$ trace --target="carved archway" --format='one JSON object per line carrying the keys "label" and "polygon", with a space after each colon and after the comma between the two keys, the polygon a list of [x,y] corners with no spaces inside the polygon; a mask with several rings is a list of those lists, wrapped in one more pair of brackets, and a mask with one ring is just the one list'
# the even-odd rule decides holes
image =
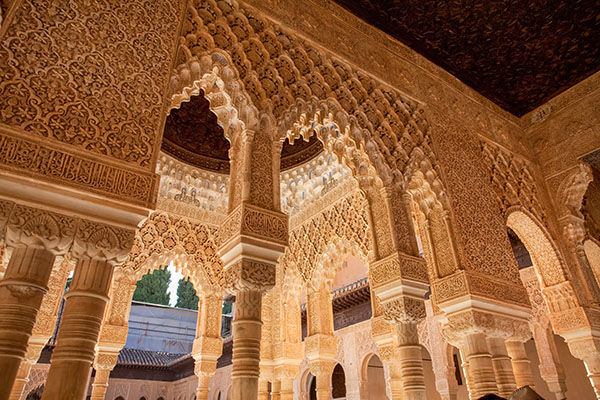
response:
{"label": "carved archway", "polygon": [[290,243],[280,261],[283,265],[297,269],[304,283],[308,285],[312,282],[316,267],[333,269],[327,273],[333,278],[336,270],[341,266],[340,257],[352,254],[360,258],[367,266],[371,255],[371,232],[367,210],[366,200],[362,192],[356,191],[352,194],[341,199],[321,212],[308,219],[290,232]]}
{"label": "carved archway", "polygon": [[525,246],[531,256],[534,267],[541,279],[542,287],[552,286],[566,281],[566,276],[564,272],[564,265],[556,246],[552,242],[549,235],[539,222],[535,220],[532,215],[520,208],[513,208],[509,213],[507,219],[507,226],[514,231]]}

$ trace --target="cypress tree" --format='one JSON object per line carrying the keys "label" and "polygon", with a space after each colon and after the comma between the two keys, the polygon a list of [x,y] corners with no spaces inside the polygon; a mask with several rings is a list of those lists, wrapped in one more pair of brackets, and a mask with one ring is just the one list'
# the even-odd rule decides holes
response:
{"label": "cypress tree", "polygon": [[198,310],[198,305],[199,299],[194,288],[192,283],[187,279],[183,278],[179,280],[177,291],[177,298],[176,307],[194,310]]}
{"label": "cypress tree", "polygon": [[133,301],[138,301],[169,306],[170,295],[168,291],[170,280],[170,272],[166,268],[160,268],[143,276],[142,279],[137,282],[136,289],[133,296]]}

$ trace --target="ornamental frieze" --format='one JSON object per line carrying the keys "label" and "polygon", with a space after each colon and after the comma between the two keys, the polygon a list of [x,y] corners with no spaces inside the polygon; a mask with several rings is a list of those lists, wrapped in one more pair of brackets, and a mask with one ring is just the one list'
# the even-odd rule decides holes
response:
{"label": "ornamental frieze", "polygon": [[277,243],[283,245],[287,245],[288,241],[288,217],[285,213],[267,210],[247,203],[243,203],[232,211],[220,228],[218,232],[218,241],[221,247],[225,246],[237,237],[241,235],[265,240]]}
{"label": "ornamental frieze", "polygon": [[0,169],[4,169],[12,172],[24,174],[46,181],[66,184],[82,190],[103,195],[114,199],[125,200],[133,204],[149,207],[154,206],[159,177],[153,173],[136,170],[121,166],[117,166],[103,160],[89,158],[67,150],[65,146],[59,148],[48,143],[8,134],[0,131]]}

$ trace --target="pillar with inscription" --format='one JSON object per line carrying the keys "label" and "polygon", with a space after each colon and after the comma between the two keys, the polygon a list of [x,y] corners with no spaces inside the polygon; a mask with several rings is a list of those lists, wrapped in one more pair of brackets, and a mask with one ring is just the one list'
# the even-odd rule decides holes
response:
{"label": "pillar with inscription", "polygon": [[393,326],[384,318],[381,303],[371,290],[371,304],[372,308],[371,327],[371,334],[377,346],[380,360],[384,363],[388,372],[387,377],[388,385],[391,397],[391,400],[398,400],[402,399],[402,385],[401,374],[398,356],[398,347]]}
{"label": "pillar with inscription", "polygon": [[301,295],[299,285],[299,277],[294,275],[294,269],[288,268],[285,274],[281,265],[281,272],[277,275],[282,277],[283,282],[279,282],[274,290],[278,300],[273,303],[276,324],[274,335],[275,344],[273,352],[274,366],[274,376],[278,383],[276,388],[279,392],[280,400],[293,400],[293,383],[299,372],[299,367],[303,357],[303,347],[301,329]]}
{"label": "pillar with inscription", "polygon": [[428,334],[429,350],[432,362],[432,366],[435,377],[436,388],[442,400],[457,400],[458,385],[455,374],[453,362],[449,345],[446,341],[441,331],[440,320],[444,315],[435,315],[431,300],[425,300],[426,312],[426,319],[425,324]]}
{"label": "pillar with inscription", "polygon": [[233,323],[232,400],[252,400],[257,398],[258,390],[261,332],[261,307],[263,294],[274,286],[276,265],[288,242],[288,216],[280,211],[279,180],[281,146],[283,142],[278,139],[272,124],[266,116],[257,124],[254,131],[247,130],[232,138],[232,145],[229,153],[231,160],[229,214],[219,229],[218,238],[220,244],[219,253],[224,263],[227,289],[236,296],[235,313]]}
{"label": "pillar with inscription", "polygon": [[69,290],[65,296],[66,301],[56,345],[51,358],[51,364],[42,399],[68,399],[79,400],[85,398],[92,364],[95,358],[95,351],[112,281],[114,265],[125,260],[133,243],[134,231],[104,224],[82,220],[76,233],[72,251],[76,264],[73,279]]}
{"label": "pillar with inscription", "polygon": [[409,198],[397,187],[384,187],[371,186],[364,187],[369,203],[374,234],[376,260],[369,266],[369,279],[372,290],[383,307],[383,317],[395,330],[395,342],[397,346],[398,363],[402,380],[402,391],[404,398],[412,400],[425,400],[425,383],[423,371],[421,347],[418,340],[417,324],[425,318],[425,294],[428,289],[428,280],[425,260],[420,256],[410,213]]}

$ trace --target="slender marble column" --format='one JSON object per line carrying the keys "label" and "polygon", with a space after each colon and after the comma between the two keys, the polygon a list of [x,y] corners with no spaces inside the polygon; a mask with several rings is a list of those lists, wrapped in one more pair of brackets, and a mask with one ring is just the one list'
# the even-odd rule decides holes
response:
{"label": "slender marble column", "polygon": [[258,394],[258,380],[260,371],[259,367],[260,355],[260,343],[262,322],[260,316],[262,298],[262,294],[259,290],[241,289],[236,294],[235,313],[233,323],[233,337],[232,384],[232,400],[253,399],[257,398]]}
{"label": "slender marble column", "polygon": [[68,400],[84,400],[87,391],[92,362],[95,356],[95,350],[106,305],[113,271],[113,266],[105,260],[96,258],[84,258],[78,260],[70,289],[65,296],[66,302],[56,346],[52,354],[51,364],[42,399],[47,400],[61,399]]}
{"label": "slender marble column", "polygon": [[534,388],[533,374],[531,368],[531,364],[527,356],[524,344],[524,342],[517,340],[509,340],[511,339],[505,341],[507,352],[511,360],[512,365],[517,388],[528,386]]}
{"label": "slender marble column", "polygon": [[468,364],[470,395],[471,399],[476,399],[488,393],[498,394],[498,388],[496,384],[494,371],[491,354],[489,352],[486,340],[485,334],[481,333],[472,333],[465,336],[464,346],[461,350],[461,355],[464,355],[465,360]]}
{"label": "slender marble column", "polygon": [[119,351],[117,350],[98,349],[98,353],[96,355],[94,363],[95,373],[90,400],[104,400],[108,385],[111,372],[117,364]]}
{"label": "slender marble column", "polygon": [[54,254],[43,247],[30,245],[31,246],[21,246],[14,248],[3,279],[0,283],[0,342],[0,393],[0,399],[7,399],[17,376],[21,362],[25,358],[29,338],[32,333],[37,314],[40,308],[44,294],[48,291],[47,284],[55,258]]}
{"label": "slender marble column", "polygon": [[600,357],[597,352],[596,354],[592,354],[588,357],[583,360],[587,370],[589,379],[596,395],[596,398],[600,400]]}
{"label": "slender marble column", "polygon": [[461,359],[462,357],[463,361],[461,364],[461,366],[465,380],[465,385],[467,389],[467,392],[469,400],[473,400],[473,396],[471,395],[472,391],[470,384],[471,380],[472,380],[469,366],[468,362],[464,361],[464,357],[463,353],[461,353]]}
{"label": "slender marble column", "polygon": [[487,339],[488,343],[488,347],[492,356],[492,363],[493,367],[499,394],[502,397],[509,397],[517,388],[510,358],[507,352],[506,346],[503,338],[489,337]]}
{"label": "slender marble column", "polygon": [[193,346],[192,355],[195,361],[195,373],[198,378],[198,383],[196,391],[196,400],[208,400],[210,379],[214,374],[216,370],[217,361],[222,352],[222,339],[220,335],[221,327],[221,317],[222,297],[217,295],[203,295],[199,301],[199,309],[196,333],[196,338]]}
{"label": "slender marble column", "polygon": [[277,379],[276,379],[272,382],[271,391],[271,400],[280,400],[281,398],[281,381]]}
{"label": "slender marble column", "polygon": [[293,400],[294,397],[293,388],[294,379],[288,378],[282,378],[280,382],[280,400]]}
{"label": "slender marble column", "polygon": [[417,324],[414,322],[402,322],[397,324],[398,338],[398,357],[401,371],[403,391],[405,399],[410,400],[426,400],[425,384],[422,360],[422,350],[418,340]]}
{"label": "slender marble column", "polygon": [[335,363],[328,361],[317,360],[312,362],[310,369],[314,376],[315,374],[316,384],[316,394],[317,400],[330,400],[332,391],[331,379]]}
{"label": "slender marble column", "polygon": [[397,360],[389,361],[389,383],[391,396],[391,400],[400,400],[404,399],[403,394],[403,390],[401,369],[400,364]]}
{"label": "slender marble column", "polygon": [[259,379],[258,382],[258,395],[257,399],[260,400],[269,400],[269,394],[270,396],[269,389],[269,383],[270,382],[265,379]]}

